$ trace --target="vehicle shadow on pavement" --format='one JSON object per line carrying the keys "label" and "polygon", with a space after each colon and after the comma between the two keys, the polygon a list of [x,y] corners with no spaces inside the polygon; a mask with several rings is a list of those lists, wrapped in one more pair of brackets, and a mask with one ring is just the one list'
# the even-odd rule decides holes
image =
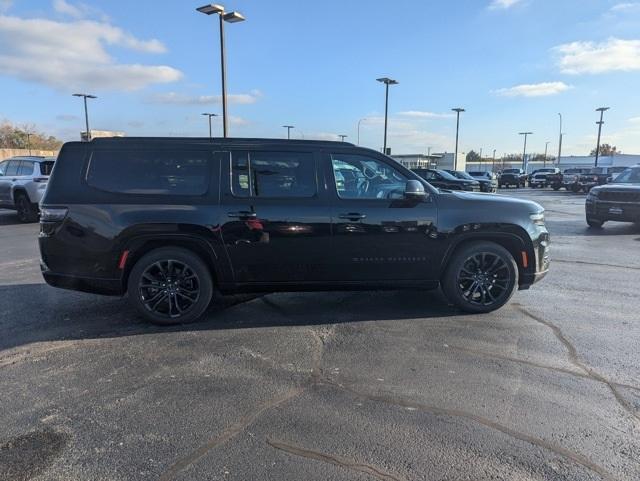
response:
{"label": "vehicle shadow on pavement", "polygon": [[0,226],[8,225],[19,225],[24,223],[19,220],[17,213],[13,211],[5,210],[0,210]]}
{"label": "vehicle shadow on pavement", "polygon": [[0,351],[38,342],[48,342],[106,338],[184,331],[203,331],[260,328],[283,326],[306,326],[371,321],[441,318],[467,315],[449,305],[440,291],[366,291],[256,294],[225,297],[221,307],[212,307],[200,322],[191,324],[162,327],[147,323],[133,310],[124,298],[100,296],[56,289],[44,284],[0,285],[0,298],[5,300],[0,306]]}

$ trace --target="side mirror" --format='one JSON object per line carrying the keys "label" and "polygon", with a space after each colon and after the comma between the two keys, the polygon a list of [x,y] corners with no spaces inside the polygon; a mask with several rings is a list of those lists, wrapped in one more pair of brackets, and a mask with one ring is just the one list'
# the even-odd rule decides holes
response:
{"label": "side mirror", "polygon": [[410,199],[424,199],[426,196],[426,192],[423,184],[417,180],[408,180],[406,184],[404,194],[405,198]]}

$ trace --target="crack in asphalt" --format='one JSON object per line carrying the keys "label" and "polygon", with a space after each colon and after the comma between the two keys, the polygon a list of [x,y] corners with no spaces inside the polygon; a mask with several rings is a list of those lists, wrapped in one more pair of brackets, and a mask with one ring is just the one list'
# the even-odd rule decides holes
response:
{"label": "crack in asphalt", "polygon": [[569,362],[581,370],[590,378],[595,381],[603,383],[607,386],[620,406],[636,421],[636,425],[640,426],[640,415],[636,412],[634,408],[622,395],[618,390],[613,382],[609,380],[585,364],[580,360],[576,349],[564,334],[560,328],[551,322],[544,319],[532,313],[520,304],[513,304],[517,309],[531,319],[551,329],[557,339],[564,345],[568,352]]}
{"label": "crack in asphalt", "polygon": [[347,469],[367,474],[384,481],[402,481],[405,479],[384,471],[369,464],[352,461],[344,458],[297,446],[267,438],[266,443],[275,449],[283,451],[290,454],[308,459],[311,459],[335,465]]}
{"label": "crack in asphalt", "polygon": [[518,431],[481,416],[465,411],[457,409],[449,409],[407,400],[396,395],[372,394],[361,391],[353,387],[335,383],[334,381],[324,380],[323,384],[339,390],[343,390],[363,399],[417,410],[440,416],[448,416],[461,418],[469,420],[517,439],[550,451],[598,474],[604,481],[616,481],[615,477],[603,468],[593,462],[585,456],[573,452],[567,449],[544,440]]}
{"label": "crack in asphalt", "polygon": [[[307,382],[300,386],[292,389],[280,396],[274,398],[260,406],[255,410],[248,414],[188,455],[175,462],[160,476],[159,481],[169,481],[175,479],[176,475],[196,463],[213,449],[238,435],[257,420],[264,412],[277,407],[301,395],[310,387],[317,385],[322,375],[321,363],[327,341],[335,332],[335,325],[317,330],[309,329],[315,342],[313,348],[311,373]],[[284,309],[262,296],[263,301],[284,314]]]}
{"label": "crack in asphalt", "polygon": [[553,258],[552,260],[553,262],[575,264],[580,264],[585,265],[605,267],[609,267],[619,269],[623,269],[640,270],[639,266],[620,265],[616,264],[602,263],[588,261],[576,260],[561,259]]}
{"label": "crack in asphalt", "polygon": [[[595,379],[587,373],[575,371],[560,367],[543,364],[498,353],[490,352],[452,345],[449,345],[448,348],[453,350],[491,358],[499,359],[530,366],[554,371],[584,379],[588,379],[593,381],[602,382],[601,380]],[[614,386],[630,389],[640,392],[640,387],[628,384],[616,382],[611,382]],[[606,385],[608,383],[602,383]]]}
{"label": "crack in asphalt", "polygon": [[282,395],[274,398],[258,407],[256,410],[244,416],[238,421],[207,442],[188,455],[178,460],[171,466],[160,476],[159,481],[167,481],[175,479],[176,475],[198,461],[214,448],[241,433],[245,428],[251,424],[266,411],[279,406],[302,394],[306,389],[306,387],[297,387],[288,391]]}

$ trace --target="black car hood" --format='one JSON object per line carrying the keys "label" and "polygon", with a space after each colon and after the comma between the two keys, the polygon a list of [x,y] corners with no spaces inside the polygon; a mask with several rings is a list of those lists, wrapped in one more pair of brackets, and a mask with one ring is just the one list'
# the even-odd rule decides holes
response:
{"label": "black car hood", "polygon": [[604,190],[619,191],[640,191],[640,183],[620,183],[616,184],[616,182],[596,187],[592,190],[599,192]]}

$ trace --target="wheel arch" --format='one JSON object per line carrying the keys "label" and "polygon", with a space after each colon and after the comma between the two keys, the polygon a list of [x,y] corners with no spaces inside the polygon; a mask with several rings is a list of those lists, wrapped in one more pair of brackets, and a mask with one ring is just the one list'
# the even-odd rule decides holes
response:
{"label": "wheel arch", "polygon": [[[450,245],[444,256],[439,272],[439,280],[443,276],[450,261],[453,256],[458,250],[471,243],[479,241],[484,241],[493,242],[503,247],[512,255],[518,267],[519,278],[521,283],[524,273],[530,273],[535,271],[535,256],[533,244],[525,230],[518,226],[512,225],[509,231],[489,231],[468,233],[457,238]],[[522,252],[526,252],[527,266],[524,265],[525,261]]]}
{"label": "wheel arch", "polygon": [[126,256],[121,269],[121,282],[123,291],[126,291],[130,274],[135,264],[147,253],[159,248],[168,247],[176,247],[183,248],[192,252],[204,261],[210,272],[214,286],[219,286],[223,278],[222,269],[220,265],[220,255],[208,241],[198,236],[189,234],[143,234],[132,237],[125,242],[120,250],[118,263],[122,262],[123,256]]}

